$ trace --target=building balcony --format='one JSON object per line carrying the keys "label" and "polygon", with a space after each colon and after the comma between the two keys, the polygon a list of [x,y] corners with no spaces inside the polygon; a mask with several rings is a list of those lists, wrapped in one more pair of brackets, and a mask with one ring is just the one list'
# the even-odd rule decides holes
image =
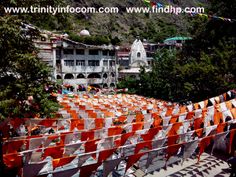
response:
{"label": "building balcony", "polygon": [[116,67],[114,66],[103,66],[103,72],[115,72],[116,71]]}
{"label": "building balcony", "polygon": [[108,77],[110,78],[105,78],[101,79],[103,80],[103,83],[115,83],[116,82],[116,78],[114,77]]}
{"label": "building balcony", "polygon": [[96,84],[101,84],[105,83],[103,81],[103,79],[93,78],[92,79],[88,78],[89,79],[65,79],[63,80],[63,84],[78,85],[85,85],[89,84],[87,85]]}
{"label": "building balcony", "polygon": [[116,70],[116,67],[114,66],[105,66],[107,67],[101,66],[73,66],[57,65],[57,72],[68,73],[107,73],[114,72],[115,74]]}
{"label": "building balcony", "polygon": [[103,67],[99,66],[63,66],[62,64],[61,72],[66,73],[98,73],[103,72]]}

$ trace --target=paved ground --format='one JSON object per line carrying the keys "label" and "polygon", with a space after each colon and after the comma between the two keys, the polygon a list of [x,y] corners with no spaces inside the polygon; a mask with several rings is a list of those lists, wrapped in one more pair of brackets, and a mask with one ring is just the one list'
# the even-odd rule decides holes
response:
{"label": "paved ground", "polygon": [[218,158],[214,156],[210,156],[209,154],[205,153],[201,156],[201,159],[199,163],[197,163],[197,159],[196,158],[192,159],[189,159],[182,164],[181,163],[175,164],[171,165],[173,166],[168,166],[166,170],[162,169],[159,172],[155,171],[154,173],[146,175],[145,177],[163,177],[167,176],[174,177],[220,177],[228,177],[230,176],[229,167],[227,163],[225,161]]}

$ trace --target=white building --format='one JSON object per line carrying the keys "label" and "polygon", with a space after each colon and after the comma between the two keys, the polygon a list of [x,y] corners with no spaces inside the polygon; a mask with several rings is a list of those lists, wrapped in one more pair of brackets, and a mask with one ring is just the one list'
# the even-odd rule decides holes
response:
{"label": "white building", "polygon": [[130,54],[130,59],[131,63],[130,63],[132,68],[139,68],[141,66],[146,66],[148,65],[147,60],[146,50],[145,49],[141,40],[140,39],[136,39],[133,43],[131,47]]}
{"label": "white building", "polygon": [[[43,61],[53,68],[53,78],[62,80],[63,84],[68,84],[77,87],[78,85],[82,85],[86,86],[91,85],[97,86],[101,88],[108,87],[116,87],[117,77],[116,56],[116,52],[115,47],[111,45],[107,46],[107,45],[98,46],[92,45],[88,45],[69,40],[64,36],[59,36],[48,32],[43,34],[40,40],[36,40],[35,43],[39,50],[39,57],[41,57]],[[87,30],[82,30],[79,35],[90,35]]]}
{"label": "white building", "polygon": [[[119,78],[123,78],[127,76],[132,76],[130,77],[138,78],[138,76],[140,72],[140,66],[143,66],[147,68],[150,68],[152,63],[153,58],[149,58],[147,57],[147,53],[141,40],[140,39],[136,39],[133,43],[131,47],[129,52],[127,51],[122,51],[118,52],[118,58],[121,70],[119,72]],[[147,69],[148,71],[151,69]]]}

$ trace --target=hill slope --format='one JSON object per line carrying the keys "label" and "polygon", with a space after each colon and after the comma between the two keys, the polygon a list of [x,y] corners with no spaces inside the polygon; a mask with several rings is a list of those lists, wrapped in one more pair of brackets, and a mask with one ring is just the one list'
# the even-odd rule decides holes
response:
{"label": "hill slope", "polygon": [[[144,0],[120,0],[116,1],[106,0],[42,0],[38,1],[32,0],[0,0],[0,14],[4,14],[3,7],[22,7],[39,6],[43,7],[48,6],[56,7],[59,6],[64,7],[68,5],[79,7],[119,7],[119,14],[88,14],[56,14],[55,16],[48,14],[16,14],[24,21],[45,29],[78,34],[82,29],[87,28],[93,36],[99,35],[109,37],[109,39],[119,38],[123,42],[132,42],[135,37],[139,36],[142,38],[148,39],[151,41],[159,42],[167,37],[178,35],[188,35],[188,27],[192,24],[188,22],[189,20],[189,15],[185,14],[176,15],[172,14],[146,14],[142,13],[140,14],[136,13],[128,14],[126,11],[126,7],[145,7]],[[186,7],[207,6],[207,0],[159,0],[159,2],[165,5],[169,4],[175,6]]]}
{"label": "hill slope", "polygon": [[[143,7],[145,6],[142,0],[121,0],[114,2],[109,1],[111,0],[74,0],[73,5],[81,7],[85,6],[100,7],[119,7],[121,13],[117,14],[79,14],[75,15],[74,19],[73,28],[76,33],[81,29],[86,28],[94,35],[106,35],[114,37],[116,36],[122,41],[131,41],[138,35],[143,38],[148,39],[152,41],[158,42],[162,40],[167,37],[178,35],[188,35],[188,26],[190,25],[188,21],[189,15],[179,14],[181,15],[167,14],[139,14],[135,13],[131,14],[126,13],[126,7]],[[207,0],[172,0],[171,5],[183,7],[201,6],[207,6]],[[168,4],[170,0],[164,0],[162,1],[157,1],[164,4]]]}

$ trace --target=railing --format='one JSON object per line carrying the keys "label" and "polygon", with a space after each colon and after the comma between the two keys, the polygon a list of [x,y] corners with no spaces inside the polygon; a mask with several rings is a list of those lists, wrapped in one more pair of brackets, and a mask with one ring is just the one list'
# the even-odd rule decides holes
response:
{"label": "railing", "polygon": [[74,72],[78,73],[85,72],[90,73],[97,72],[95,73],[99,72],[103,72],[103,67],[99,66],[63,66],[62,64],[62,72],[66,72],[69,73]]}

